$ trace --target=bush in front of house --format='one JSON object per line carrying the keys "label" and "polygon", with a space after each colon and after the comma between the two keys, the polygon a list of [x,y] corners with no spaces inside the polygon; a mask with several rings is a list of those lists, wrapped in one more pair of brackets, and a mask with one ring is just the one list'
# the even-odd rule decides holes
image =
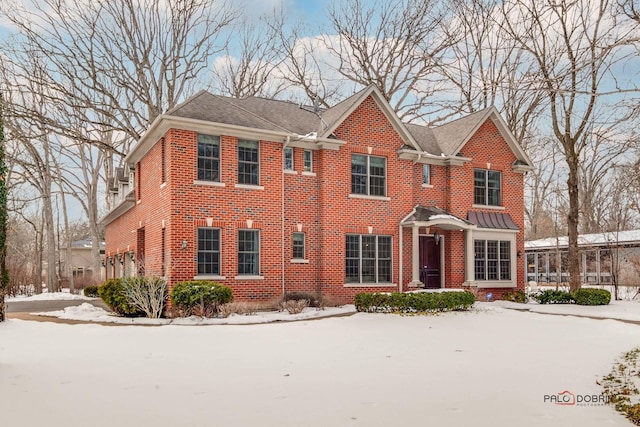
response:
{"label": "bush in front of house", "polygon": [[513,291],[508,291],[503,293],[502,300],[507,301],[509,301],[519,303],[525,303],[528,301],[528,297],[526,293],[524,291],[520,290],[515,290]]}
{"label": "bush in front of house", "polygon": [[121,279],[109,279],[98,287],[98,295],[113,312],[120,316],[135,317],[143,315],[143,311],[131,304],[127,297],[127,295]]}
{"label": "bush in front of house", "polygon": [[361,293],[356,295],[354,302],[357,310],[363,312],[387,312],[410,313],[420,313],[450,311],[461,311],[470,309],[473,305],[475,301],[475,296],[469,291],[456,291],[452,292],[435,292],[401,293],[397,292],[391,293]]}
{"label": "bush in front of house", "polygon": [[606,305],[610,303],[611,299],[611,293],[604,289],[600,289],[585,288],[579,289],[573,292],[573,296],[577,305]]}
{"label": "bush in front of house", "polygon": [[167,284],[165,279],[156,277],[136,276],[123,278],[121,282],[124,289],[125,295],[128,303],[145,313],[146,317],[154,319],[160,318],[163,313],[166,300],[167,300]]}
{"label": "bush in front of house", "polygon": [[232,291],[229,287],[210,281],[187,281],[178,283],[174,286],[170,293],[170,297],[174,308],[179,316],[189,316],[194,315],[204,317],[212,317],[218,313],[220,305],[233,301],[233,296]]}
{"label": "bush in front of house", "polygon": [[93,285],[89,286],[88,286],[83,289],[84,296],[94,298],[98,298],[99,296],[98,290],[98,286]]}
{"label": "bush in front of house", "polygon": [[563,291],[550,289],[541,292],[535,293],[530,294],[530,297],[537,301],[538,303],[543,304],[570,304],[575,302],[575,298],[571,293]]}

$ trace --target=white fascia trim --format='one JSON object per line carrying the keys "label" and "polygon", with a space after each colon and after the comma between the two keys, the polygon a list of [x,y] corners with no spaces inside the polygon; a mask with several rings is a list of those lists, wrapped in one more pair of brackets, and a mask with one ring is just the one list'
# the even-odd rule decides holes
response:
{"label": "white fascia trim", "polygon": [[109,224],[135,206],[137,204],[132,200],[127,200],[125,199],[118,205],[110,211],[104,216],[100,222],[104,226]]}
{"label": "white fascia trim", "polygon": [[325,138],[317,138],[313,140],[307,138],[303,140],[300,135],[284,131],[274,131],[195,119],[166,115],[159,115],[125,158],[125,162],[129,164],[136,164],[169,129],[182,129],[197,132],[233,136],[241,138],[265,140],[284,143],[289,138],[291,146],[301,146],[312,149],[326,149],[337,150],[347,142],[341,140]]}

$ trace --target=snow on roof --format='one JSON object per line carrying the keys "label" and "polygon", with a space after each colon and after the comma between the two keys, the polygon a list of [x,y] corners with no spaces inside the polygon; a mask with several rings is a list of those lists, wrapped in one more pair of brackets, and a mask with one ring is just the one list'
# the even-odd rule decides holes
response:
{"label": "snow on roof", "polygon": [[[602,246],[614,244],[623,245],[637,244],[640,245],[640,230],[629,230],[625,231],[588,234],[578,235],[578,242],[579,246]],[[525,250],[540,249],[564,248],[568,247],[568,236],[560,236],[557,238],[553,237],[549,238],[534,240],[525,242]]]}

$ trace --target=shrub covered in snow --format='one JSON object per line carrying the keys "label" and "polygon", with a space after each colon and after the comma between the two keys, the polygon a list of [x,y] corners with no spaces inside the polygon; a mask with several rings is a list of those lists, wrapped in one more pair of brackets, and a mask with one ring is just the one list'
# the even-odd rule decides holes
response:
{"label": "shrub covered in snow", "polygon": [[535,292],[530,294],[530,297],[536,301],[541,304],[570,304],[575,302],[575,298],[571,293],[559,290],[548,289],[540,292]]}
{"label": "shrub covered in snow", "polygon": [[610,303],[611,299],[611,293],[604,289],[584,288],[576,291],[573,294],[576,304],[581,305],[606,305]]}
{"label": "shrub covered in snow", "polygon": [[460,291],[458,292],[433,292],[411,293],[361,293],[356,295],[354,303],[358,311],[369,312],[399,312],[403,313],[422,312],[455,311],[467,310],[471,308],[475,301],[475,296],[470,291]]}
{"label": "shrub covered in snow", "polygon": [[170,295],[173,306],[179,316],[186,316],[195,315],[203,317],[211,317],[218,313],[220,305],[228,303],[233,300],[233,295],[230,288],[215,282],[205,281],[187,281],[176,284],[171,291]]}
{"label": "shrub covered in snow", "polygon": [[100,286],[98,288],[98,295],[112,311],[121,316],[127,316],[136,317],[145,313],[129,302],[125,289],[122,283],[122,279],[109,279]]}

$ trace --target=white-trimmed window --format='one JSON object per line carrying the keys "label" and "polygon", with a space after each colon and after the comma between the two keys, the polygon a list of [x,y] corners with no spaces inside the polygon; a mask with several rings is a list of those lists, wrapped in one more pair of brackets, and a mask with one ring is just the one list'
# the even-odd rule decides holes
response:
{"label": "white-trimmed window", "polygon": [[200,181],[205,181],[220,182],[220,136],[197,134],[197,143],[198,157],[197,161],[198,165],[197,179]]}
{"label": "white-trimmed window", "polygon": [[260,252],[260,241],[259,230],[238,230],[238,275],[249,275],[256,276],[260,274],[259,268]]}
{"label": "white-trimmed window", "polygon": [[431,184],[431,169],[429,164],[423,164],[422,166],[422,170],[423,184],[427,185]]}
{"label": "white-trimmed window", "polygon": [[293,147],[285,147],[284,150],[284,170],[286,170],[290,171],[294,170],[294,152]]}
{"label": "white-trimmed window", "polygon": [[313,152],[310,150],[304,150],[303,155],[303,171],[306,172],[313,172]]}
{"label": "white-trimmed window", "polygon": [[391,283],[392,252],[392,236],[347,234],[346,237],[346,283]]}
{"label": "white-trimmed window", "polygon": [[475,279],[479,281],[510,281],[512,277],[511,241],[507,240],[474,240],[474,259]]}
{"label": "white-trimmed window", "polygon": [[293,233],[292,242],[292,247],[293,249],[292,258],[298,260],[304,260],[306,251],[305,233],[299,232],[295,232],[297,233]]}
{"label": "white-trimmed window", "polygon": [[351,194],[357,194],[373,196],[386,196],[386,158],[381,157],[357,154],[352,154],[351,165],[352,165]]}
{"label": "white-trimmed window", "polygon": [[197,229],[197,275],[220,275],[221,271],[220,254],[220,229],[204,227]]}
{"label": "white-trimmed window", "polygon": [[474,204],[492,206],[501,206],[501,172],[499,171],[479,169],[474,169]]}
{"label": "white-trimmed window", "polygon": [[258,141],[240,140],[238,142],[238,183],[248,185],[259,185],[259,145]]}

